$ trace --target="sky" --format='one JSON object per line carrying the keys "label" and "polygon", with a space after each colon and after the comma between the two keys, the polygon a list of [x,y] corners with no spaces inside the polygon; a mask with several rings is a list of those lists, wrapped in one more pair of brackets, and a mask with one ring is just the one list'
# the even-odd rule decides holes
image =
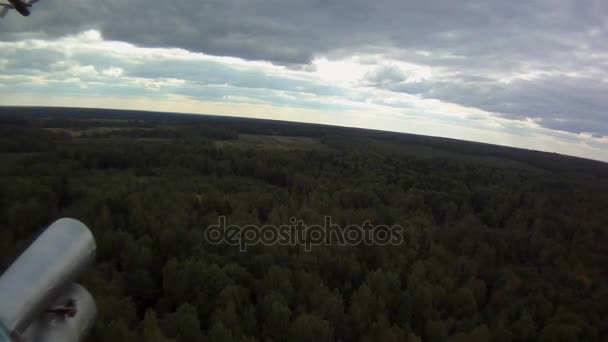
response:
{"label": "sky", "polygon": [[30,18],[11,13],[0,21],[0,105],[66,106],[150,110],[264,118],[369,128],[454,138],[554,152],[608,161],[608,0],[538,0],[516,1],[492,0],[435,0],[417,1],[395,0],[129,0],[42,0],[34,5]]}

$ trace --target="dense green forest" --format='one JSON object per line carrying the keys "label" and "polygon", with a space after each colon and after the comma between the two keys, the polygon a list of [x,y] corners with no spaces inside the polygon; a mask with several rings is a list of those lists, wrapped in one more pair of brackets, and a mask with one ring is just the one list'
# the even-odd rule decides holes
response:
{"label": "dense green forest", "polygon": [[[499,341],[606,341],[608,334],[608,164],[576,158],[490,145],[393,133],[270,121],[187,115],[72,109],[6,108],[0,109],[0,266],[3,270],[43,227],[60,217],[75,217],[91,227],[98,244],[97,262],[82,281],[95,298],[100,312],[89,341],[212,341]],[[243,253],[236,246],[206,243],[203,232],[223,215],[234,224],[286,224],[293,216],[308,223],[321,223],[328,214],[340,225],[359,224],[369,219],[376,224],[401,225],[406,231],[402,245],[316,246],[308,253],[303,246],[253,246]]]}

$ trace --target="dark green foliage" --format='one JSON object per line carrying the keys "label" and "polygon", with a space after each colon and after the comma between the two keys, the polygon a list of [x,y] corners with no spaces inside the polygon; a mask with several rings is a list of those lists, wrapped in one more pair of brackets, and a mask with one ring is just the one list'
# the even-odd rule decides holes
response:
{"label": "dark green foliage", "polygon": [[328,322],[312,314],[302,314],[294,320],[288,332],[286,340],[292,342],[330,342],[334,340],[333,330]]}
{"label": "dark green foliage", "polygon": [[[95,297],[100,312],[89,341],[315,341],[602,341],[608,339],[608,208],[608,166],[587,160],[479,144],[363,130],[224,118],[84,110],[49,110],[39,117],[34,109],[3,109],[20,115],[0,115],[0,266],[5,267],[46,224],[67,215],[84,221],[93,231],[98,244],[98,261],[82,280]],[[292,216],[311,224],[323,224],[325,215],[343,227],[371,220],[373,224],[401,225],[406,235],[401,246],[315,246],[307,253],[302,246],[252,246],[242,253],[237,246],[210,244],[203,239],[206,228],[218,224],[218,216],[225,216],[227,224],[288,224]]]}

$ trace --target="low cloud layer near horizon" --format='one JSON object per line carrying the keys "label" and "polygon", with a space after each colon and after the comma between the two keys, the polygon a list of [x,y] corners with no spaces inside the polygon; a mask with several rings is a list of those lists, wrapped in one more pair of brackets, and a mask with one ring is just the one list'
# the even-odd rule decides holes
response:
{"label": "low cloud layer near horizon", "polygon": [[[34,6],[32,16],[25,18],[13,13],[0,21],[0,86],[3,90],[0,104],[70,104],[70,97],[90,98],[89,104],[97,106],[159,108],[160,102],[179,111],[220,111],[224,114],[258,116],[395,130],[519,146],[608,160],[608,28],[608,2],[601,0],[538,0],[521,2],[489,1],[313,0],[238,0],[122,1],[42,0]],[[101,103],[100,96],[116,98],[114,106]]]}

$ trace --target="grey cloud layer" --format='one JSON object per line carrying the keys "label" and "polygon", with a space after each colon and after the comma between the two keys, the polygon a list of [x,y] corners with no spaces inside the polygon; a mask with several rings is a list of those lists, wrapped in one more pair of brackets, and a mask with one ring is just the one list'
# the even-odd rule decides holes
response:
{"label": "grey cloud layer", "polygon": [[463,105],[495,113],[506,118],[521,120],[529,118],[536,121],[543,127],[576,133],[587,132],[597,136],[608,135],[608,83],[589,76],[580,76],[548,75],[528,80],[520,79],[505,83],[489,78],[447,77],[441,80],[409,82],[406,73],[392,67],[388,68],[380,67],[378,71],[367,75],[366,80],[371,85],[396,92],[401,92]]}
{"label": "grey cloud layer", "polygon": [[[438,70],[438,77],[420,82],[408,82],[408,75],[397,69],[384,70],[368,75],[367,84],[393,91],[410,93],[491,111],[507,118],[533,118],[546,127],[578,133],[584,131],[599,135],[608,135],[606,120],[608,69],[608,2],[604,0],[544,0],[522,1],[484,0],[445,1],[361,0],[128,0],[83,1],[79,0],[44,0],[37,4],[33,15],[26,20],[13,15],[2,23],[3,39],[18,39],[17,33],[42,30],[51,38],[92,28],[99,29],[107,39],[121,40],[145,46],[178,47],[210,54],[235,56],[250,60],[265,60],[295,67],[305,66],[316,56],[341,56],[376,54],[383,58],[430,66]],[[164,74],[170,73],[159,68],[139,71]],[[507,84],[504,79],[516,78]]]}
{"label": "grey cloud layer", "polygon": [[[131,96],[166,97],[170,94],[192,97],[199,100],[221,101],[225,99],[268,103],[277,106],[330,110],[348,110],[349,105],[326,103],[327,99],[336,98],[345,98],[349,96],[343,88],[323,84],[304,78],[295,78],[284,75],[269,75],[251,66],[245,68],[218,61],[196,58],[183,59],[167,54],[160,56],[140,56],[101,54],[97,51],[91,51],[81,46],[74,48],[67,48],[59,43],[49,46],[33,48],[37,43],[29,43],[24,46],[16,47],[14,43],[7,46],[0,46],[0,88],[5,82],[10,84],[10,91],[17,93],[30,93],[50,95],[61,94],[73,96],[88,95]],[[37,77],[42,78],[44,82],[32,82]]]}
{"label": "grey cloud layer", "polygon": [[[593,49],[606,49],[606,18],[608,4],[602,0],[581,1],[577,0],[543,0],[514,2],[470,0],[466,1],[340,0],[185,0],[176,1],[156,0],[107,0],[101,1],[53,0],[40,4],[33,16],[26,21],[11,18],[2,29],[6,32],[39,31],[41,26],[49,35],[62,35],[89,28],[100,29],[106,38],[154,46],[174,46],[207,53],[273,61],[279,63],[307,63],[314,55],[343,50],[378,49],[395,48],[397,53],[412,50],[438,51],[448,55],[467,57],[504,57],[506,63],[513,63],[510,57],[517,59],[544,58],[549,53],[586,44]],[[594,29],[599,31],[593,38],[590,34]]]}

